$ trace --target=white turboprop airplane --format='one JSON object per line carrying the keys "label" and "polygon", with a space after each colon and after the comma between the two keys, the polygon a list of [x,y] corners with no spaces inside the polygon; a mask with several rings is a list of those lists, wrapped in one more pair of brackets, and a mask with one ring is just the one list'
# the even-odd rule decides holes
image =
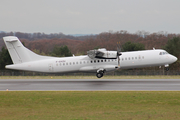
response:
{"label": "white turboprop airplane", "polygon": [[169,64],[174,63],[172,62],[178,61],[176,57],[168,53],[164,50],[160,49],[148,50],[129,52],[112,51],[108,51],[105,49],[91,50],[87,52],[87,55],[80,56],[64,57],[58,57],[42,56],[35,53],[24,47],[17,37],[13,36],[6,36],[8,37],[3,37],[4,41],[12,59],[13,63],[12,65],[7,65],[6,68],[9,69],[32,71],[50,73],[76,72],[95,72],[97,77],[100,78],[103,76],[104,72],[112,71],[120,68],[121,69],[137,68],[142,67],[161,66],[165,66],[168,71]]}

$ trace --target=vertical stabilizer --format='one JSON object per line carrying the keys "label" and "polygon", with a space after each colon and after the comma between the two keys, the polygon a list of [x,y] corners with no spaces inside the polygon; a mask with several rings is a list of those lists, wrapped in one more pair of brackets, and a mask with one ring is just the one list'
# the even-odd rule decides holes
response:
{"label": "vertical stabilizer", "polygon": [[17,37],[13,36],[6,36],[8,37],[3,37],[5,44],[8,50],[12,60],[14,64],[17,64],[25,62],[33,61],[38,60],[45,59],[48,57],[38,55],[31,51],[25,47],[23,45],[19,40]]}

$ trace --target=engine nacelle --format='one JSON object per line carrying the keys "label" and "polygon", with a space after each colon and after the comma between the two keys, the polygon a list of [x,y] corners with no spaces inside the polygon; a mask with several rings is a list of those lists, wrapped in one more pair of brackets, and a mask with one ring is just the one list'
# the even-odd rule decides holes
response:
{"label": "engine nacelle", "polygon": [[88,56],[92,59],[96,58],[105,59],[116,59],[117,57],[117,51],[107,51],[104,47],[103,49],[93,50],[89,50],[87,53]]}

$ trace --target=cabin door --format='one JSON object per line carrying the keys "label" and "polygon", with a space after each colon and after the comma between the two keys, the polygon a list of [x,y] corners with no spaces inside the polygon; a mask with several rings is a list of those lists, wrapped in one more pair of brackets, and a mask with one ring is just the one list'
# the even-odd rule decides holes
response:
{"label": "cabin door", "polygon": [[48,67],[49,72],[53,72],[53,64],[49,64]]}

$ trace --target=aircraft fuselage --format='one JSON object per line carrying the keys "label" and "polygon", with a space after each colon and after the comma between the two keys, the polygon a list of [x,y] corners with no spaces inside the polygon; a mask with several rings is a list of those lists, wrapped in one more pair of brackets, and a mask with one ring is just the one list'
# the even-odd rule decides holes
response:
{"label": "aircraft fuselage", "polygon": [[[103,69],[108,72],[109,71],[116,70],[118,67],[118,60],[116,59],[92,59],[90,58],[86,55],[82,56],[66,57],[59,58],[55,57],[54,57],[47,59],[34,61],[26,62],[19,64],[15,64],[6,66],[6,68],[11,69],[25,70],[29,71],[44,72],[50,73],[69,72],[78,72],[76,71],[85,72],[97,72],[98,69]],[[122,52],[122,54],[120,57],[120,69],[124,69],[135,68],[143,67],[160,66],[170,64],[177,60],[177,58],[160,49],[156,50],[147,50],[143,51],[127,52]],[[160,55],[160,53],[165,53],[167,54]]]}

